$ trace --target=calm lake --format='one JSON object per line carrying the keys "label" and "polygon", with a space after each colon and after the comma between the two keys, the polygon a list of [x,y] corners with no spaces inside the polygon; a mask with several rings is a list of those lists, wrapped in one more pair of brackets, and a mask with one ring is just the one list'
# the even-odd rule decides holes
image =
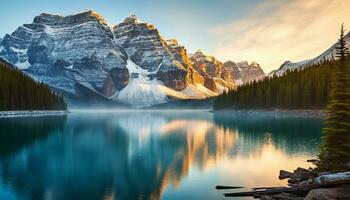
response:
{"label": "calm lake", "polygon": [[55,116],[0,118],[0,199],[13,200],[41,200],[116,199],[125,200],[146,199],[224,199],[223,192],[215,190],[215,185],[231,185],[248,187],[240,191],[247,190],[251,187],[264,186],[283,186],[287,182],[278,180],[279,169],[292,170],[298,167],[307,167],[312,166],[305,161],[316,156],[320,142],[323,119],[317,118],[283,115],[272,113],[255,113],[217,114],[201,111],[119,111],[111,113],[86,112]]}

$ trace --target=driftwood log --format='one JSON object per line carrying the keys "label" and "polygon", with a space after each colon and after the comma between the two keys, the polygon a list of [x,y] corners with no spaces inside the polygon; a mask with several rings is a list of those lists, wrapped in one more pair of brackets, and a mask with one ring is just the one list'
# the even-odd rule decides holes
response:
{"label": "driftwood log", "polygon": [[234,189],[239,189],[244,187],[230,186],[221,186],[219,185],[215,187],[217,188],[215,189],[219,190]]}
{"label": "driftwood log", "polygon": [[240,197],[249,196],[260,197],[266,195],[273,195],[283,193],[290,193],[296,195],[304,196],[311,190],[317,188],[321,187],[320,186],[315,184],[316,185],[311,185],[300,187],[289,187],[283,188],[269,189],[254,191],[245,192],[227,193],[223,194],[227,197]]}
{"label": "driftwood log", "polygon": [[344,173],[339,173],[323,175],[320,176],[315,179],[315,183],[316,183],[322,186],[342,185],[346,184],[350,184],[350,172],[342,172]]}

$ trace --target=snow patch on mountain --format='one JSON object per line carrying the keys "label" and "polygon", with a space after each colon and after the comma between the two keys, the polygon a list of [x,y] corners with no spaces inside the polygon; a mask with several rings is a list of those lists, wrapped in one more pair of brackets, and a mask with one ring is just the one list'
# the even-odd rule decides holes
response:
{"label": "snow patch on mountain", "polygon": [[14,65],[17,67],[23,70],[26,69],[28,69],[31,65],[28,61],[27,59],[25,62],[18,62]]}
{"label": "snow patch on mountain", "polygon": [[163,103],[167,102],[167,96],[161,91],[159,87],[164,85],[160,81],[155,78],[153,79],[149,77],[151,73],[137,65],[129,58],[126,66],[129,72],[129,83],[118,93],[117,100],[123,103],[127,103],[132,105],[147,106]]}
{"label": "snow patch on mountain", "polygon": [[159,86],[160,91],[164,92],[167,96],[177,100],[194,99],[204,99],[215,96],[219,95],[221,93],[217,93],[213,92],[202,85],[200,84],[188,84],[186,88],[180,91],[177,91],[172,89],[165,86]]}
{"label": "snow patch on mountain", "polygon": [[200,84],[190,84],[184,89],[180,91],[175,90],[165,86],[161,81],[155,78],[152,78],[149,76],[155,72],[150,72],[142,68],[135,63],[129,58],[126,65],[129,72],[129,81],[128,85],[119,92],[114,94],[109,98],[114,98],[119,101],[123,103],[127,103],[136,106],[150,106],[156,104],[160,104],[169,101],[169,97],[175,99],[204,99],[210,97],[216,96],[220,93],[213,92]]}
{"label": "snow patch on mountain", "polygon": [[216,93],[208,89],[202,85],[200,84],[194,84],[196,85],[190,84],[181,92],[185,94],[186,94],[188,98],[192,99],[197,98],[203,99],[214,96],[216,96],[220,93]]}

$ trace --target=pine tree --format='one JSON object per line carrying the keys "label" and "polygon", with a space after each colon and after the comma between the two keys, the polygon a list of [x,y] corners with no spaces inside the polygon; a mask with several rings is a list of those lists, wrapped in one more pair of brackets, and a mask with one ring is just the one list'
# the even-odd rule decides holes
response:
{"label": "pine tree", "polygon": [[339,59],[339,67],[335,74],[330,93],[330,99],[327,108],[327,113],[326,126],[324,129],[323,143],[321,149],[317,166],[320,171],[339,171],[350,170],[350,64],[346,55],[348,54],[348,50],[345,45],[344,34],[344,29],[342,24],[339,42],[337,49],[337,55]]}
{"label": "pine tree", "polygon": [[33,80],[21,71],[15,68],[8,63],[0,59],[0,110],[66,110],[67,107],[62,96],[56,94],[49,89],[48,86],[42,83],[39,83]]}
{"label": "pine tree", "polygon": [[344,28],[344,24],[341,25],[341,30],[340,37],[338,41],[339,44],[338,45],[336,48],[337,52],[336,51],[336,56],[338,57],[341,62],[342,65],[345,65],[346,56],[349,54],[349,51],[347,47],[346,46],[346,42],[344,36],[344,32],[345,32]]}

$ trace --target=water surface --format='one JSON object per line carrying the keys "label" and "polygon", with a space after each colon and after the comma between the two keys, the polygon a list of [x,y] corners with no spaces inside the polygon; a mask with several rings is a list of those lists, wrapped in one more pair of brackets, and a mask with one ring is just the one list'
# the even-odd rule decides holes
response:
{"label": "water surface", "polygon": [[113,113],[72,113],[65,116],[55,116],[4,118],[0,119],[0,199],[17,200],[36,200],[45,199],[49,200],[92,199],[224,199],[223,192],[214,190],[215,185],[230,185],[250,187],[286,185],[285,181],[278,180],[277,176],[280,169],[292,170],[299,166],[308,167],[307,159],[315,157],[320,143],[322,119],[317,118],[290,116],[282,116],[271,113],[214,114],[200,111],[165,111],[161,112],[141,111],[121,111]]}

